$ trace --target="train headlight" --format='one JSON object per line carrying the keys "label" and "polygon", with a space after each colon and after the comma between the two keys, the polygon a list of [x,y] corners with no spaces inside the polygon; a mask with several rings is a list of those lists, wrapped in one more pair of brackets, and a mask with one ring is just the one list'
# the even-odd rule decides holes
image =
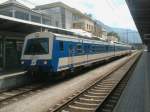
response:
{"label": "train headlight", "polygon": [[21,64],[24,64],[24,61],[21,61]]}
{"label": "train headlight", "polygon": [[47,64],[48,62],[49,61],[44,61],[44,64]]}

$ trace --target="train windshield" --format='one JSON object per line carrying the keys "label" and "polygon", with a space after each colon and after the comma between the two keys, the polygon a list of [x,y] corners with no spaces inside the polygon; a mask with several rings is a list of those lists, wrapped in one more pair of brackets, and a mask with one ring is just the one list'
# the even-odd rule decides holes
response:
{"label": "train windshield", "polygon": [[49,43],[48,38],[37,38],[33,39],[29,39],[27,42],[24,54],[29,55],[39,55],[48,54],[49,52]]}

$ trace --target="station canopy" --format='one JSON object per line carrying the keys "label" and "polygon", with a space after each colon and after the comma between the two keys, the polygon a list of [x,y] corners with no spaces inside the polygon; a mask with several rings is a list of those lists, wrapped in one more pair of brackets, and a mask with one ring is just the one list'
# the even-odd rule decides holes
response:
{"label": "station canopy", "polygon": [[57,33],[65,34],[74,35],[74,33],[66,29],[62,29],[57,27],[50,26],[38,23],[27,21],[11,17],[0,15],[0,35],[4,35],[8,36],[11,35],[9,36],[13,35],[24,36],[26,35],[34,32],[45,31],[45,30]]}
{"label": "station canopy", "polygon": [[127,3],[131,13],[136,25],[139,32],[144,43],[149,44],[150,44],[150,0],[126,0]]}

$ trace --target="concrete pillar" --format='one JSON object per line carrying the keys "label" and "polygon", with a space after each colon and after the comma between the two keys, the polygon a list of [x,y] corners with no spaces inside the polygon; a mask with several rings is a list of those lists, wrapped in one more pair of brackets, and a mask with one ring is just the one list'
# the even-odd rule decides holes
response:
{"label": "concrete pillar", "polygon": [[6,67],[6,38],[4,37],[2,38],[3,48],[3,69],[7,68]]}
{"label": "concrete pillar", "polygon": [[148,44],[147,47],[148,52],[150,52],[150,44]]}
{"label": "concrete pillar", "polygon": [[13,7],[12,12],[12,17],[16,18],[15,17],[15,15],[16,11]]}
{"label": "concrete pillar", "polygon": [[41,24],[43,24],[43,17],[41,15],[40,20]]}
{"label": "concrete pillar", "polygon": [[31,21],[31,13],[29,13],[29,21]]}

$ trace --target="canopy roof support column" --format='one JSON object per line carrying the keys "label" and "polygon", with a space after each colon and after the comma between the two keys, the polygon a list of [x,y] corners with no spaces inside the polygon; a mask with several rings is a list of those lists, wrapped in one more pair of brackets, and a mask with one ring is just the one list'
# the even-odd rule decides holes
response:
{"label": "canopy roof support column", "polygon": [[5,36],[2,36],[2,46],[3,44],[2,50],[3,54],[2,52],[3,57],[2,60],[3,58],[2,63],[3,61],[2,66],[4,70],[6,67],[6,40]]}
{"label": "canopy roof support column", "polygon": [[148,44],[147,46],[149,53],[150,51],[150,44]]}

